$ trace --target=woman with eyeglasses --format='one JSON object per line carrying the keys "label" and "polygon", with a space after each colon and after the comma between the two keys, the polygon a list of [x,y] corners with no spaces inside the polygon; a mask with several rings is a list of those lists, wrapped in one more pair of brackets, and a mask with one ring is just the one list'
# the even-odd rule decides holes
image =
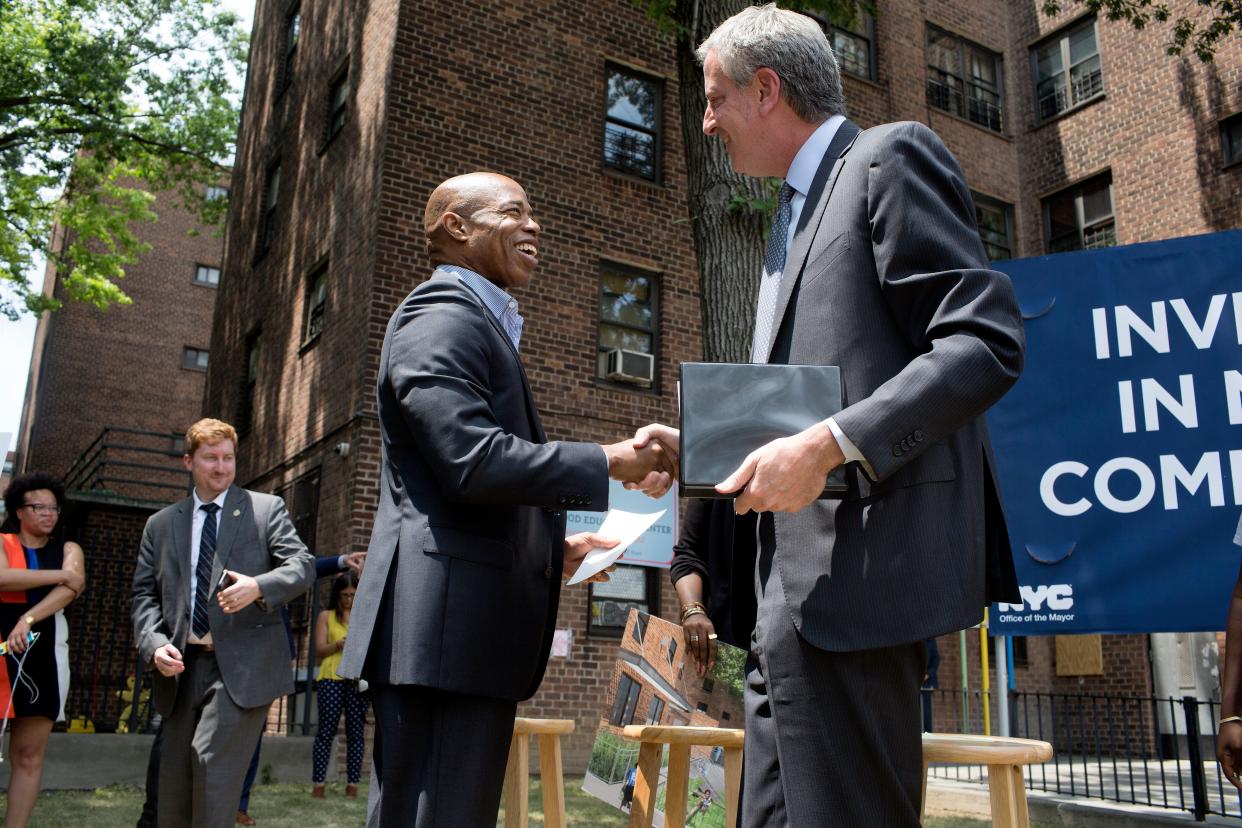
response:
{"label": "woman with eyeglasses", "polygon": [[4,828],[20,828],[27,824],[40,790],[44,756],[54,721],[63,721],[68,690],[68,627],[62,610],[82,593],[85,583],[83,550],[75,543],[53,537],[64,499],[63,485],[51,475],[38,472],[14,477],[4,493],[8,534],[0,533],[4,551],[0,558],[0,634],[5,635],[5,671],[0,674],[0,718],[8,719],[10,776]]}
{"label": "woman with eyeglasses", "polygon": [[324,798],[327,766],[342,711],[345,715],[347,774],[346,797],[356,797],[364,750],[364,725],[369,698],[359,689],[357,681],[340,677],[337,673],[349,626],[354,597],[358,583],[358,575],[351,571],[338,575],[333,581],[327,609],[320,612],[317,620],[314,641],[316,655],[322,659],[317,675],[318,726],[313,749],[313,798]]}

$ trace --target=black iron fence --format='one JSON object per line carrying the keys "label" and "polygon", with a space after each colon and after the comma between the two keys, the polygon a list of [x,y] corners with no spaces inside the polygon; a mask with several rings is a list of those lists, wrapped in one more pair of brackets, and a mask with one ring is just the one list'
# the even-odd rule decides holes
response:
{"label": "black iron fence", "polygon": [[[1053,760],[1026,768],[1027,789],[1189,812],[1200,822],[1209,814],[1242,818],[1242,798],[1215,763],[1213,742],[1220,703],[1193,698],[1016,692],[1008,695],[1009,735],[1046,741],[1054,747]],[[979,690],[937,690],[928,692],[931,710],[930,728],[938,732],[984,733],[1000,734],[995,695],[985,698]],[[978,782],[987,780],[987,767],[970,765],[941,765],[931,767],[932,777]]]}

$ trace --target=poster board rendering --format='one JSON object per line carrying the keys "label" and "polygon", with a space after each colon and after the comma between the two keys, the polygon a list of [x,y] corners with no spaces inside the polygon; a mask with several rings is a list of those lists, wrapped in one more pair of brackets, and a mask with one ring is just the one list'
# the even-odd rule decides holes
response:
{"label": "poster board rendering", "polygon": [[[583,782],[583,790],[623,811],[629,811],[640,745],[622,738],[624,726],[635,724],[735,728],[743,725],[742,696],[746,651],[721,642],[712,671],[700,677],[694,659],[688,655],[681,625],[631,609],[613,668],[590,760]],[[725,824],[723,751],[719,748],[695,747],[691,749],[688,811],[685,817],[686,828],[713,828]],[[666,751],[656,792],[655,826],[663,826],[667,759]]]}

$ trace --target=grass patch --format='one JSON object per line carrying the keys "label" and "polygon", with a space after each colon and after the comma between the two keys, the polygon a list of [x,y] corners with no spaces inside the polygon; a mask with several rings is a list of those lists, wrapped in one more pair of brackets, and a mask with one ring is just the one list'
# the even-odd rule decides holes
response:
{"label": "grass patch", "polygon": [[[361,785],[358,800],[345,799],[343,784],[329,784],[326,800],[312,800],[309,783],[303,785],[283,784],[254,786],[249,811],[259,822],[260,828],[336,828],[340,826],[362,826],[365,822],[366,784]],[[29,828],[132,828],[138,818],[145,796],[141,789],[125,786],[114,786],[91,791],[48,791],[40,794]],[[578,777],[566,782],[565,796],[568,825],[586,828],[626,828],[629,815],[581,791]],[[992,823],[975,819],[942,817],[927,819],[926,828],[986,828]],[[544,826],[541,787],[532,779],[529,796],[530,825]],[[7,806],[6,798],[0,795],[0,809]],[[503,807],[496,823],[503,826]]]}

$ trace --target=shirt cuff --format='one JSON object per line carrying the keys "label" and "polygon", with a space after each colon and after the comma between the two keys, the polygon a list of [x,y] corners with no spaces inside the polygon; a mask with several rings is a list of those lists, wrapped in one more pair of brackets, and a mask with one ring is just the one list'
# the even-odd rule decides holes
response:
{"label": "shirt cuff", "polygon": [[868,474],[874,481],[875,477],[870,464],[860,450],[845,434],[835,420],[831,417],[824,421],[833,434],[847,462],[858,462]]}
{"label": "shirt cuff", "polygon": [[343,571],[347,569],[346,558],[346,554],[340,554],[337,559],[337,566],[338,570]]}

